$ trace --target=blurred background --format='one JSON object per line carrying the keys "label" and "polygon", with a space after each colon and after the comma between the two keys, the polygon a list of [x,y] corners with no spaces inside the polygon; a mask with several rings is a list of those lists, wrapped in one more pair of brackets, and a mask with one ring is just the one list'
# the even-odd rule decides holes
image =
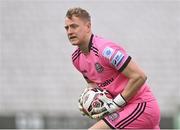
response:
{"label": "blurred background", "polygon": [[146,72],[148,76],[148,81],[154,94],[157,98],[161,109],[161,128],[180,128],[180,69],[180,1],[176,0],[103,0],[96,1],[94,0],[0,0],[0,128],[32,128],[52,129],[54,128],[81,129],[90,127],[95,122],[88,118],[81,116],[77,106],[77,100],[80,94],[86,86],[86,83],[79,72],[74,68],[71,62],[71,54],[75,48],[68,41],[64,27],[64,18],[68,8],[77,6],[87,9],[91,15],[93,32],[94,33],[121,44]]}

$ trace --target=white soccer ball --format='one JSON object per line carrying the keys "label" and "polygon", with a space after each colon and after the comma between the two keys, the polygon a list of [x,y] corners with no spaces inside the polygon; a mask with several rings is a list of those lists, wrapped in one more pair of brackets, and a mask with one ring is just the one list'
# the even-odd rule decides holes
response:
{"label": "white soccer ball", "polygon": [[107,96],[109,93],[106,91],[99,88],[88,88],[86,92],[84,94],[82,98],[82,106],[85,112],[89,115],[91,115],[93,108],[95,108],[102,107],[104,103],[99,98],[99,96]]}

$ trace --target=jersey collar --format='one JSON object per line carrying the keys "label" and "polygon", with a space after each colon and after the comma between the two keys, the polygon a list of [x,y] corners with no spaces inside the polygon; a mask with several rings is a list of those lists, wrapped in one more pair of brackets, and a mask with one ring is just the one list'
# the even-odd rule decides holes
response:
{"label": "jersey collar", "polygon": [[88,49],[90,53],[91,48],[93,43],[92,42],[94,35],[92,34],[90,38]]}

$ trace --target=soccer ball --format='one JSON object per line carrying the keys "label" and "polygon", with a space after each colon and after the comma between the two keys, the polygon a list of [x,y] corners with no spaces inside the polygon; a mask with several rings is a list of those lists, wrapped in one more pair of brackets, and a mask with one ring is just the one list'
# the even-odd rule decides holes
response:
{"label": "soccer ball", "polygon": [[103,90],[99,88],[88,88],[86,92],[84,94],[82,98],[82,105],[84,112],[88,114],[89,115],[93,114],[92,113],[93,108],[98,108],[103,106],[104,104],[104,102],[99,99],[99,96],[110,96],[110,92],[109,94],[106,90]]}

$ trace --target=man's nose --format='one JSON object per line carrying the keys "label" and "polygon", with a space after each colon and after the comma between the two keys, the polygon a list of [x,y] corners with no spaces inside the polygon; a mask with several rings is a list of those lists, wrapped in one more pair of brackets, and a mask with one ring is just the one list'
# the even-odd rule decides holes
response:
{"label": "man's nose", "polygon": [[67,31],[68,35],[69,35],[73,33],[73,31],[70,27]]}

